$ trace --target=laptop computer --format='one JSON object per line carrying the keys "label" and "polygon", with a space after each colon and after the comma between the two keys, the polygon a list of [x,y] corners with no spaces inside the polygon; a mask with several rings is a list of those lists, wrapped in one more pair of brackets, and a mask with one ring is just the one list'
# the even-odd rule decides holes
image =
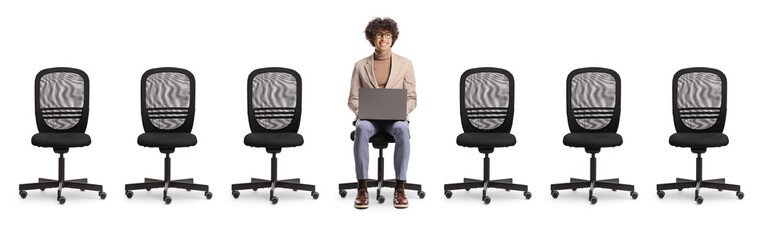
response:
{"label": "laptop computer", "polygon": [[365,88],[359,88],[359,119],[366,120],[406,120],[407,106],[407,93],[406,89],[387,89]]}

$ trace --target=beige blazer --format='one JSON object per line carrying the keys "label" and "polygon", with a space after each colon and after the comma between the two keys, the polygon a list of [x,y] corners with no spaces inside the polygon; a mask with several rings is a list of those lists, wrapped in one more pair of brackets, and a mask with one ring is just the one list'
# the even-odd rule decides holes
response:
{"label": "beige blazer", "polygon": [[[405,88],[407,91],[407,119],[409,114],[415,109],[417,100],[416,93],[416,84],[413,67],[410,60],[396,54],[392,52],[391,67],[391,71],[385,88]],[[373,54],[356,62],[352,73],[350,92],[348,100],[348,107],[354,112],[356,116],[355,120],[358,120],[358,96],[359,88],[379,88],[373,69]]]}

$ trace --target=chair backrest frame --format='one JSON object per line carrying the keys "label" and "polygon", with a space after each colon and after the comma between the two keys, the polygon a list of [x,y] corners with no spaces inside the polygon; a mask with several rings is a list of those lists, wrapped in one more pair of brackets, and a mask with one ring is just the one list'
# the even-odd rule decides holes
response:
{"label": "chair backrest frame", "polygon": [[[712,132],[719,133],[723,132],[726,120],[727,107],[727,80],[725,74],[719,70],[711,68],[699,67],[680,69],[673,77],[672,90],[672,109],[675,128],[677,132]],[[698,85],[688,85],[698,83],[701,81],[706,85],[699,88],[710,87],[713,89],[684,89],[685,86],[691,88]],[[684,90],[696,93],[695,95],[702,98],[682,96],[679,92]],[[698,101],[709,103],[707,101],[718,102],[718,106],[707,106],[697,102]],[[681,79],[685,76],[689,77],[700,77],[704,79]],[[698,124],[702,126],[694,128],[686,124],[689,123]],[[694,105],[690,107],[679,106],[683,104]],[[708,120],[703,123],[702,119]],[[688,82],[687,86],[683,85]]]}
{"label": "chair backrest frame", "polygon": [[[39,132],[75,132],[84,133],[87,127],[89,115],[89,77],[85,72],[79,69],[63,67],[43,69],[36,75],[35,82],[35,113],[37,126]],[[77,104],[78,102],[82,106],[69,106],[69,104]],[[56,87],[66,85],[64,89],[56,89]],[[60,124],[64,125],[57,127],[51,125],[58,125]],[[67,97],[63,100],[59,97]],[[48,93],[44,95],[41,91]],[[70,121],[63,121],[68,118]],[[71,119],[76,119],[75,123]]]}
{"label": "chair backrest frame", "polygon": [[[506,69],[487,67],[469,69],[461,75],[460,82],[460,112],[462,127],[464,132],[504,132],[509,133],[512,129],[514,110],[514,94],[515,88],[513,75]],[[491,78],[489,81],[496,85],[485,89],[478,89],[482,86],[472,86],[472,76],[479,77],[485,76]],[[497,101],[507,100],[506,106],[474,106],[478,102]],[[467,91],[480,92],[484,95],[492,94],[495,96],[481,96],[484,98],[470,100],[466,98],[477,98],[472,94]],[[495,87],[502,88],[507,87],[506,96],[503,96],[501,92],[496,91]],[[480,122],[484,119],[494,119],[494,122]],[[476,123],[482,125],[488,125],[484,127],[480,126],[475,126]],[[496,99],[496,95],[500,98],[507,98],[505,99]],[[469,106],[468,100],[473,106]],[[499,102],[493,104],[504,104]]]}
{"label": "chair backrest frame", "polygon": [[[193,74],[189,71],[185,69],[170,67],[164,67],[147,70],[141,78],[141,113],[144,132],[190,133],[192,129],[195,115],[195,79]],[[161,97],[159,96],[149,96],[147,87],[154,87],[149,85],[150,77],[161,74],[173,74],[173,76],[185,76],[185,79],[174,79],[179,81],[174,83],[187,84],[180,87],[184,88],[187,87],[187,95],[180,95],[178,89],[173,89],[166,91],[166,93],[188,98],[187,100],[182,100],[181,103],[186,102],[189,106],[163,106],[157,107],[153,106],[149,110],[147,103],[149,97]],[[178,125],[163,129],[154,124],[153,120],[160,121],[164,119],[183,119],[182,123]],[[156,80],[156,84],[165,84],[159,80]],[[166,100],[177,100],[176,98]],[[163,90],[161,89],[152,89],[155,90]]]}
{"label": "chair backrest frame", "polygon": [[[299,129],[301,119],[302,87],[300,74],[294,70],[286,68],[276,67],[269,67],[257,69],[250,73],[247,79],[247,107],[250,129],[253,132],[280,132],[297,133]],[[281,99],[277,100],[260,98],[257,97],[272,97],[270,96],[255,95],[254,91],[266,91],[272,94],[283,94],[279,97],[293,98],[288,100]],[[272,80],[271,83],[278,81],[278,86],[284,86],[288,88],[294,87],[294,89],[272,89],[273,84],[260,86],[254,81],[265,81]],[[256,104],[272,104],[276,101],[284,100],[279,106],[272,106],[260,107],[255,105],[257,100],[262,100]],[[261,79],[260,76],[267,77],[288,77],[285,79]],[[282,104],[288,104],[291,102],[295,106],[286,106]],[[272,125],[274,126],[264,126],[261,124]],[[290,96],[292,92],[295,96]]]}
{"label": "chair backrest frame", "polygon": [[[567,77],[566,86],[566,106],[568,125],[571,132],[603,132],[616,133],[619,126],[621,107],[621,79],[617,72],[611,69],[596,67],[574,69]],[[584,91],[592,95],[598,94],[600,96],[582,96],[573,92],[575,91],[580,92]],[[599,89],[590,89],[591,84],[586,84],[596,82],[598,84]],[[612,104],[602,97],[607,98],[614,98]],[[587,77],[592,77],[589,79],[577,79],[578,76]],[[591,100],[600,101],[606,101],[604,102],[592,103]],[[587,107],[580,107],[575,105],[587,105]],[[594,106],[596,105],[612,105],[610,106]],[[587,100],[591,102],[582,102]]]}

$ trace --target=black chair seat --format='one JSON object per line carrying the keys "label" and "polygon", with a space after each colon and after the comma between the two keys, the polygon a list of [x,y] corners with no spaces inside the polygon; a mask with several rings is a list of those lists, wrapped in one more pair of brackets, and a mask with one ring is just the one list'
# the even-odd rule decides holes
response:
{"label": "black chair seat", "polygon": [[672,146],[681,147],[699,148],[716,147],[726,146],[729,142],[728,138],[725,134],[721,133],[675,133],[670,136],[669,142]]}
{"label": "black chair seat", "polygon": [[40,147],[62,148],[75,147],[82,147],[87,146],[91,144],[91,139],[88,134],[82,133],[53,133],[47,132],[45,133],[38,133],[33,136],[31,141],[33,145]]}
{"label": "black chair seat", "polygon": [[169,148],[182,147],[188,147],[196,145],[197,139],[194,134],[188,133],[160,133],[153,132],[149,133],[145,133],[141,134],[138,138],[138,144],[145,147]]}
{"label": "black chair seat", "polygon": [[[395,138],[391,135],[385,132],[379,132],[371,137],[370,136],[369,142],[372,143],[393,143],[395,142]],[[355,131],[351,131],[350,137],[351,141],[354,141],[355,133]]]}
{"label": "black chair seat", "polygon": [[623,142],[622,138],[619,134],[615,133],[593,133],[578,132],[574,133],[570,133],[565,135],[563,139],[564,145],[572,147],[594,148],[611,147],[620,146]]}
{"label": "black chair seat", "polygon": [[275,148],[288,147],[293,147],[300,146],[304,143],[304,139],[300,134],[296,133],[286,133],[282,132],[278,133],[274,132],[275,133],[258,132],[260,133],[251,133],[246,135],[244,139],[245,145],[253,147]]}
{"label": "black chair seat", "polygon": [[516,140],[515,136],[509,133],[494,132],[488,133],[474,133],[463,133],[458,136],[456,141],[458,145],[466,147],[488,148],[513,146],[516,144]]}

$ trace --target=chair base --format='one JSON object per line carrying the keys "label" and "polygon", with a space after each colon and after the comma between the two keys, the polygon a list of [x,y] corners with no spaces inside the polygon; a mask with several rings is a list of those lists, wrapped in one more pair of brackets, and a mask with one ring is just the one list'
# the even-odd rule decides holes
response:
{"label": "chair base", "polygon": [[685,188],[695,188],[695,195],[694,199],[697,204],[702,204],[703,200],[702,196],[699,195],[700,189],[703,188],[717,189],[719,191],[735,191],[736,195],[739,199],[743,199],[744,193],[740,191],[741,185],[727,184],[724,178],[717,179],[703,180],[698,181],[698,180],[685,179],[681,178],[676,178],[676,183],[666,183],[657,185],[657,195],[661,198],[665,197],[665,192],[662,190],[678,190],[680,191]]}
{"label": "chair base", "polygon": [[313,199],[318,199],[319,193],[315,191],[315,186],[301,183],[299,178],[282,180],[278,180],[277,173],[278,160],[276,154],[281,152],[281,148],[266,148],[267,152],[272,154],[271,163],[271,180],[267,180],[255,178],[251,178],[251,182],[247,183],[232,184],[232,194],[234,198],[238,198],[240,194],[238,190],[251,189],[255,191],[260,188],[270,188],[270,195],[269,199],[273,205],[274,204],[278,203],[278,198],[274,194],[276,188],[282,188],[291,189],[295,191],[299,190],[310,191]]}
{"label": "chair base", "polygon": [[209,190],[208,185],[199,184],[195,184],[193,178],[175,180],[171,180],[171,160],[170,155],[174,150],[174,148],[170,149],[160,148],[160,152],[165,153],[166,157],[164,162],[165,164],[164,168],[165,174],[164,180],[145,178],[143,183],[125,184],[125,194],[127,198],[132,198],[133,194],[132,190],[137,190],[144,189],[148,191],[155,188],[163,188],[163,200],[165,204],[169,204],[172,202],[172,198],[168,194],[168,190],[171,188],[176,188],[185,189],[188,191],[194,190],[199,191],[204,191],[204,195],[207,199],[211,199],[213,195]]}
{"label": "chair base", "polygon": [[199,184],[195,184],[193,178],[173,180],[164,180],[148,178],[145,178],[143,183],[125,184],[125,193],[128,198],[132,198],[133,194],[132,190],[140,190],[144,189],[148,191],[152,189],[159,188],[163,188],[163,200],[167,204],[171,204],[172,198],[168,195],[168,191],[170,188],[185,189],[188,191],[194,190],[197,191],[204,191],[204,194],[207,199],[211,199],[212,194],[209,190],[208,185]]}
{"label": "chair base", "polygon": [[675,183],[657,184],[657,194],[659,198],[663,198],[665,194],[664,190],[673,190],[675,189],[680,191],[685,188],[695,188],[695,195],[694,199],[697,204],[702,204],[704,200],[699,194],[700,188],[712,188],[721,191],[725,190],[730,191],[736,191],[736,196],[740,199],[744,199],[744,193],[740,191],[740,185],[727,184],[724,178],[707,180],[702,180],[702,153],[705,153],[706,149],[704,148],[693,148],[692,152],[697,154],[696,163],[696,180],[677,178]]}
{"label": "chair base", "polygon": [[468,191],[474,188],[483,188],[482,196],[482,200],[486,204],[490,203],[490,198],[487,194],[487,189],[492,188],[503,189],[507,191],[513,190],[518,191],[523,191],[523,194],[527,200],[532,196],[528,189],[527,185],[515,184],[512,178],[495,180],[481,180],[468,178],[464,178],[464,183],[459,183],[445,184],[444,187],[445,192],[444,193],[447,198],[451,198],[453,193],[449,190],[459,190],[463,189]]}
{"label": "chair base", "polygon": [[556,190],[572,190],[574,191],[579,188],[589,188],[589,200],[592,204],[596,204],[597,200],[596,196],[592,195],[595,188],[601,188],[610,189],[614,191],[629,191],[632,198],[635,199],[638,197],[638,193],[634,191],[634,186],[627,184],[621,184],[618,178],[610,179],[596,180],[592,181],[583,179],[571,178],[569,183],[551,184],[551,195],[555,198],[559,197],[559,192]]}
{"label": "chair base", "polygon": [[299,178],[292,179],[278,180],[267,180],[255,178],[251,178],[251,182],[247,183],[240,183],[232,185],[232,194],[234,198],[238,198],[240,194],[238,190],[248,190],[250,189],[256,191],[261,188],[270,188],[270,193],[269,200],[274,204],[278,203],[278,198],[274,194],[276,188],[292,189],[292,190],[296,191],[300,190],[305,191],[310,191],[313,198],[317,199],[319,195],[315,190],[315,185],[303,184],[301,183]]}
{"label": "chair base", "polygon": [[485,204],[489,204],[491,202],[491,198],[486,195],[488,188],[495,188],[504,189],[508,191],[512,190],[523,191],[523,194],[526,199],[530,199],[532,195],[528,190],[528,185],[514,184],[512,178],[495,180],[490,180],[490,159],[489,154],[493,152],[494,148],[479,148],[479,152],[484,154],[483,178],[484,180],[465,178],[463,183],[444,184],[444,193],[447,198],[451,198],[453,194],[450,190],[464,189],[468,191],[473,188],[483,188],[482,196],[482,200]]}
{"label": "chair base", "polygon": [[98,191],[99,197],[105,200],[106,194],[103,190],[102,185],[93,184],[89,184],[87,178],[67,180],[56,180],[43,178],[39,178],[37,183],[28,183],[19,185],[19,193],[22,198],[26,198],[27,195],[26,190],[33,190],[38,189],[42,191],[49,188],[58,188],[57,193],[57,200],[61,204],[65,203],[66,199],[62,194],[62,190],[65,188],[78,189],[82,191],[88,190],[91,191]]}
{"label": "chair base", "polygon": [[603,188],[610,189],[614,191],[629,191],[632,199],[638,199],[638,193],[634,191],[634,186],[627,184],[621,184],[618,178],[600,180],[596,180],[596,154],[601,150],[598,148],[586,148],[586,152],[591,154],[590,161],[590,180],[571,178],[569,183],[551,184],[551,196],[556,199],[559,195],[558,190],[567,190],[569,189],[574,191],[579,188],[589,188],[589,195],[588,199],[591,204],[596,204],[598,200],[593,194],[595,188]]}
{"label": "chair base", "polygon": [[62,194],[62,190],[65,188],[70,188],[79,189],[82,191],[88,190],[93,191],[98,191],[98,194],[101,199],[105,199],[106,195],[101,185],[89,184],[87,178],[67,180],[65,180],[65,161],[64,154],[68,152],[68,148],[54,148],[54,152],[59,153],[58,170],[58,180],[39,178],[37,183],[19,184],[19,194],[21,198],[26,198],[27,194],[26,190],[39,189],[42,191],[49,188],[58,188],[56,200],[61,204],[66,203],[66,198]]}

